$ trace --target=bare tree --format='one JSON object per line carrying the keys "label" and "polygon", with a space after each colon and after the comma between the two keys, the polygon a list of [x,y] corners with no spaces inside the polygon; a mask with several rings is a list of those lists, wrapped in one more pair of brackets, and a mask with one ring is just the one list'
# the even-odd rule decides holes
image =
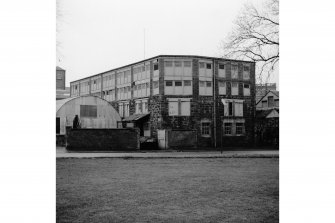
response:
{"label": "bare tree", "polygon": [[234,23],[235,26],[233,31],[229,34],[227,38],[223,43],[224,57],[234,59],[248,59],[257,62],[258,76],[260,83],[263,79],[262,77],[265,72],[268,74],[266,80],[268,80],[275,67],[279,62],[279,0],[268,0],[263,6],[263,8],[259,9],[250,4],[246,4],[243,9],[241,14],[237,18]]}

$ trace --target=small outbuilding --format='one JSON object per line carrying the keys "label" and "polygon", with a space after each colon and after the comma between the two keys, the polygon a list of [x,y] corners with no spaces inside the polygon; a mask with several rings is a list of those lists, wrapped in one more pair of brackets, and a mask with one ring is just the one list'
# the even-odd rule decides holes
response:
{"label": "small outbuilding", "polygon": [[80,128],[89,128],[104,129],[117,128],[117,122],[122,120],[118,113],[109,102],[99,97],[93,96],[80,96],[56,101],[56,135],[63,136],[66,134],[66,127],[73,127],[73,122],[76,115],[78,115],[79,119],[79,124]]}

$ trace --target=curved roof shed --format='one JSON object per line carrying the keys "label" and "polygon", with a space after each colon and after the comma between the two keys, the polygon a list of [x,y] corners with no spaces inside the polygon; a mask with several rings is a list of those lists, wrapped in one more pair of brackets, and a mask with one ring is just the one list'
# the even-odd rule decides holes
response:
{"label": "curved roof shed", "polygon": [[81,96],[79,97],[69,98],[61,100],[56,100],[56,134],[65,134],[66,130],[66,126],[72,126],[75,115],[78,115],[81,123],[81,128],[117,128],[117,121],[121,121],[121,117],[111,104],[105,100],[99,97],[93,96]]}

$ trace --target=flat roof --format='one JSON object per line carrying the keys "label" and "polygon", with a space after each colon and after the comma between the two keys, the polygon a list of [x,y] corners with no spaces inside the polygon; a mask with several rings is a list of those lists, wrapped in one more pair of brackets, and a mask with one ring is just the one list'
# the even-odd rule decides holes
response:
{"label": "flat roof", "polygon": [[138,64],[138,63],[142,63],[146,61],[155,59],[160,57],[164,57],[185,58],[192,58],[211,59],[216,59],[228,61],[238,62],[242,62],[255,63],[254,61],[247,61],[239,60],[229,59],[218,57],[201,56],[197,55],[159,55],[157,56],[156,56],[146,59],[133,63],[106,71],[96,74],[88,76],[84,78],[79,79],[74,81],[71,81],[70,84],[74,82],[80,81],[85,79],[97,76],[103,74],[113,71],[114,71]]}

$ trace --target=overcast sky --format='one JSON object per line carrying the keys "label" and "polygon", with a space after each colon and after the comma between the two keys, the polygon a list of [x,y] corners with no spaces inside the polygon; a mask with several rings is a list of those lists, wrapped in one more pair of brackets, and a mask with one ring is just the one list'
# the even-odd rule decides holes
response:
{"label": "overcast sky", "polygon": [[[57,38],[59,44],[56,64],[66,70],[66,85],[69,86],[69,82],[81,78],[102,72],[144,59],[144,29],[145,31],[145,59],[162,54],[197,55],[219,57],[222,53],[220,46],[222,40],[228,35],[232,28],[234,20],[246,2],[250,2],[256,5],[262,4],[263,0],[236,0],[232,1],[226,0],[209,0],[205,1],[185,0],[170,0],[166,1],[154,0],[95,0],[57,0],[61,14],[57,21],[58,25]],[[270,81],[278,82],[278,71]]]}

